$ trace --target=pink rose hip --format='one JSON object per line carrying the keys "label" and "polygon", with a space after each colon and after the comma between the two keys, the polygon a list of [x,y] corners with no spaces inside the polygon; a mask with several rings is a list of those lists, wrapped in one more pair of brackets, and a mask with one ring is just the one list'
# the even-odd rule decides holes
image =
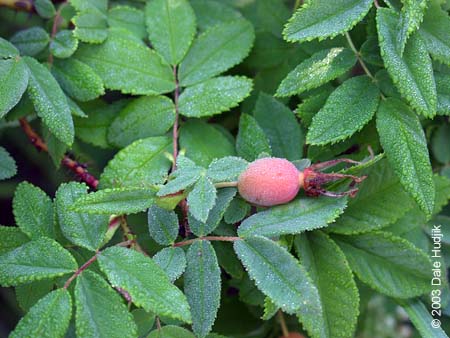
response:
{"label": "pink rose hip", "polygon": [[285,159],[279,158],[264,158],[253,161],[240,176],[238,182],[238,189],[241,196],[250,203],[261,206],[272,206],[286,203],[294,199],[300,189],[299,172],[296,167],[292,163]]}

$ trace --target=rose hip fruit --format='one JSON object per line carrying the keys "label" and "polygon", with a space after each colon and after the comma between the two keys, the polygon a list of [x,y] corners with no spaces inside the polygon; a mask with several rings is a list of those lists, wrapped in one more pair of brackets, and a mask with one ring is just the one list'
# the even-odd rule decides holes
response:
{"label": "rose hip fruit", "polygon": [[241,196],[250,203],[261,206],[272,206],[286,203],[294,199],[300,189],[299,172],[293,164],[284,158],[262,158],[252,162],[240,176],[238,182],[238,189]]}

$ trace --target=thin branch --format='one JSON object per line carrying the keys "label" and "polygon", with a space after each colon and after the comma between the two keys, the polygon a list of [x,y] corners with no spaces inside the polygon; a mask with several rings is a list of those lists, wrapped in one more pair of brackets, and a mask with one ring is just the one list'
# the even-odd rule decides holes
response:
{"label": "thin branch", "polygon": [[[78,178],[84,182],[93,189],[96,190],[99,182],[93,175],[89,173],[85,166],[74,160],[67,154],[65,154],[61,162],[61,164],[71,170]],[[48,152],[48,147],[39,134],[36,132],[34,130],[25,118],[21,118],[19,121],[22,128],[28,138],[35,148],[39,151]]]}
{"label": "thin branch", "polygon": [[370,71],[367,67],[363,60],[362,60],[360,52],[357,50],[348,32],[345,32],[345,35],[350,47],[354,53],[358,60],[358,61],[360,64],[365,73],[374,81],[376,81],[374,77]]}
{"label": "thin branch", "polygon": [[[61,14],[63,7],[64,9],[65,3],[66,2],[62,3],[56,12],[54,17],[53,22],[51,33],[51,38],[52,40],[55,38],[58,31],[59,25],[60,25],[62,21]],[[49,53],[48,60],[49,65],[50,63],[50,67],[52,66],[53,62],[53,54],[51,53]]]}
{"label": "thin branch", "polygon": [[172,171],[176,171],[176,162],[178,154],[178,138],[179,116],[179,106],[178,102],[179,98],[179,84],[178,79],[177,68],[175,65],[173,68],[173,72],[176,86],[174,92],[175,115],[175,118],[173,128],[173,160]]}
{"label": "thin branch", "polygon": [[287,338],[289,335],[289,331],[284,318],[283,314],[281,310],[278,310],[277,316],[280,324],[283,336],[283,337]]}
{"label": "thin branch", "polygon": [[198,240],[218,241],[226,241],[231,242],[241,240],[241,238],[239,237],[218,236],[217,236],[206,236],[202,237],[197,238],[184,241],[175,243],[174,242],[173,247],[178,247],[192,244],[193,243]]}
{"label": "thin branch", "polygon": [[97,253],[81,266],[66,282],[63,287],[65,289],[66,289],[70,286],[71,282],[75,279],[86,269],[97,259],[99,251]]}

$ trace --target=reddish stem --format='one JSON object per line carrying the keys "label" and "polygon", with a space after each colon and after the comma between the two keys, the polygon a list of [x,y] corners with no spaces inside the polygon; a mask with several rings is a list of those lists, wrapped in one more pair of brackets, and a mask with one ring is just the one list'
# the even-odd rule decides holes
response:
{"label": "reddish stem", "polygon": [[[71,170],[74,174],[89,186],[93,189],[96,190],[98,186],[98,181],[93,175],[89,173],[85,166],[74,160],[67,154],[65,154],[61,162],[64,166]],[[37,150],[40,151],[48,152],[48,147],[42,139],[40,135],[35,132],[29,123],[25,118],[21,118],[19,121],[22,128],[30,141]]]}
{"label": "reddish stem", "polygon": [[86,262],[68,279],[64,285],[64,289],[66,289],[70,286],[71,282],[75,279],[85,270],[96,260],[99,252],[98,252]]}

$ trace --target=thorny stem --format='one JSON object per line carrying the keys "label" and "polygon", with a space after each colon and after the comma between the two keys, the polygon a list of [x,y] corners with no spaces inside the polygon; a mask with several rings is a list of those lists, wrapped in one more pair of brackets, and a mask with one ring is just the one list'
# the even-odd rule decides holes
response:
{"label": "thorny stem", "polygon": [[175,115],[175,118],[173,128],[173,158],[172,171],[176,171],[176,162],[178,154],[178,133],[179,111],[178,103],[179,97],[179,86],[177,70],[177,66],[173,66],[173,71],[175,80],[175,84],[176,86],[174,92]]}
{"label": "thorny stem", "polygon": [[280,324],[283,336],[283,337],[287,338],[289,335],[289,331],[284,318],[283,314],[281,310],[278,310],[277,316]]}
{"label": "thorny stem", "polygon": [[[87,170],[84,165],[74,160],[67,154],[65,154],[61,162],[64,166],[71,170],[74,174],[94,190],[97,189],[98,184],[98,180],[91,174]],[[21,118],[19,121],[21,126],[28,138],[35,148],[39,151],[48,152],[48,147],[39,134],[37,134],[25,118]]]}
{"label": "thorny stem", "polygon": [[241,240],[241,238],[239,237],[216,236],[215,236],[206,236],[202,237],[197,238],[184,241],[175,243],[174,242],[173,247],[179,247],[192,244],[193,243],[198,240],[218,241],[226,241],[231,242]]}
{"label": "thorny stem", "polygon": [[370,71],[367,67],[363,60],[362,60],[360,52],[357,50],[348,32],[345,32],[345,35],[350,47],[356,56],[361,66],[366,74],[374,81],[376,81],[374,77]]}

